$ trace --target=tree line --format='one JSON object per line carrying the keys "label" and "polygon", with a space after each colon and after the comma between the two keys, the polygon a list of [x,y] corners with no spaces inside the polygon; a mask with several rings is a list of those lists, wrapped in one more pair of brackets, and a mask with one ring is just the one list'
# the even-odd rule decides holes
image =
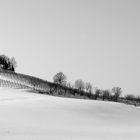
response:
{"label": "tree line", "polygon": [[74,85],[73,85],[69,82],[67,82],[67,78],[65,74],[62,73],[64,72],[60,72],[55,75],[54,74],[53,81],[53,82],[59,85],[67,87],[71,89],[76,90],[77,93],[79,93],[79,95],[83,95],[86,96],[91,99],[96,99],[109,100],[116,101],[116,103],[121,95],[122,91],[123,90],[119,87],[114,87],[110,90],[106,89],[107,90],[102,90],[97,88],[96,87],[94,91],[93,92],[93,87],[91,83],[89,82],[84,82],[83,80],[79,79],[75,81]]}
{"label": "tree line", "polygon": [[75,94],[79,94],[81,96],[88,97],[86,98],[97,100],[106,100],[110,101],[121,102],[129,104],[131,104],[135,105],[140,104],[140,96],[136,96],[132,94],[129,94],[125,96],[122,95],[122,89],[120,87],[116,86],[111,89],[104,89],[94,88],[90,82],[84,82],[83,80],[79,79],[75,81],[73,85],[69,82],[67,82],[67,78],[65,74],[62,72],[58,72],[60,73],[55,74],[53,78],[53,82],[58,85],[64,87],[69,87],[67,88],[71,89],[72,93],[75,92]]}
{"label": "tree line", "polygon": [[[76,96],[85,98],[97,100],[105,100],[118,102],[125,102],[131,104],[135,104],[140,103],[140,96],[134,96],[133,94],[129,94],[123,97],[122,94],[122,90],[121,88],[116,86],[111,89],[104,89],[94,88],[90,82],[84,82],[83,80],[79,79],[74,82],[74,84],[72,84],[69,82],[67,82],[67,78],[65,74],[62,72],[58,72],[60,73],[55,74],[53,78],[53,83],[49,82],[50,87],[49,91],[50,90],[49,94],[55,95],[54,94],[65,96],[70,95],[77,97]],[[0,55],[0,70],[3,70],[15,72],[16,66],[17,68],[17,63],[14,57],[10,58],[8,56],[4,55]]]}

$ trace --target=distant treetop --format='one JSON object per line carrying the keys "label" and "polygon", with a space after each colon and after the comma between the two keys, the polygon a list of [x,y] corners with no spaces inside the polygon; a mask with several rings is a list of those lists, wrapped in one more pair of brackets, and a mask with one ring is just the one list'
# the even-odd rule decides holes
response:
{"label": "distant treetop", "polygon": [[8,56],[4,55],[0,55],[0,69],[4,70],[15,71],[15,69],[17,65],[16,61],[14,57],[10,58]]}
{"label": "distant treetop", "polygon": [[53,79],[54,83],[62,85],[66,85],[66,79],[67,79],[65,75],[62,73],[64,72],[60,72],[58,73],[55,75],[54,75]]}

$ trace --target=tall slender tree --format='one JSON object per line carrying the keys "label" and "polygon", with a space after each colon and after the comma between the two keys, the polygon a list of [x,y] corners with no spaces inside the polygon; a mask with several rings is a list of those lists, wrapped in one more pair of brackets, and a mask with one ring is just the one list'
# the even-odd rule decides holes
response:
{"label": "tall slender tree", "polygon": [[85,88],[87,92],[92,93],[92,84],[88,82],[85,83]]}
{"label": "tall slender tree", "polygon": [[117,102],[122,92],[122,89],[119,87],[114,87],[113,86],[112,91],[114,94],[114,100]]}
{"label": "tall slender tree", "polygon": [[85,89],[85,85],[83,81],[80,79],[81,80],[76,80],[75,83],[75,88],[79,90],[79,91],[83,91]]}

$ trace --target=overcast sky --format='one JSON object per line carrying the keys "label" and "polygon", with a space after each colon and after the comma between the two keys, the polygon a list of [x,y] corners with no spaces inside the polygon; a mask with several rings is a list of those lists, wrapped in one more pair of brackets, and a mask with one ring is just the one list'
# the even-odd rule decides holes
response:
{"label": "overcast sky", "polygon": [[33,75],[51,81],[54,75],[58,72],[62,71],[72,83],[77,79],[82,79],[90,82],[95,86],[106,89],[114,86],[118,86],[122,88],[124,92],[123,94],[140,94],[140,0],[0,0],[0,54],[5,54],[10,57],[14,56],[18,64],[16,71],[22,73]]}

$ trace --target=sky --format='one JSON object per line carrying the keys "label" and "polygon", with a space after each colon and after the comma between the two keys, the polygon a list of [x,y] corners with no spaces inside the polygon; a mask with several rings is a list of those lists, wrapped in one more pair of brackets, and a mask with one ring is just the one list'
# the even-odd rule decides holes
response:
{"label": "sky", "polygon": [[73,84],[75,80],[80,79],[86,82],[91,82],[94,87],[98,87],[104,89],[110,89],[115,86],[121,87],[124,95],[127,94],[133,94],[140,95],[140,54],[140,1],[138,0],[11,0],[0,0],[0,54],[4,54],[10,57],[15,57],[17,64],[16,72],[27,74],[42,78],[49,81],[52,81],[54,75],[61,71],[67,76],[67,80]]}

